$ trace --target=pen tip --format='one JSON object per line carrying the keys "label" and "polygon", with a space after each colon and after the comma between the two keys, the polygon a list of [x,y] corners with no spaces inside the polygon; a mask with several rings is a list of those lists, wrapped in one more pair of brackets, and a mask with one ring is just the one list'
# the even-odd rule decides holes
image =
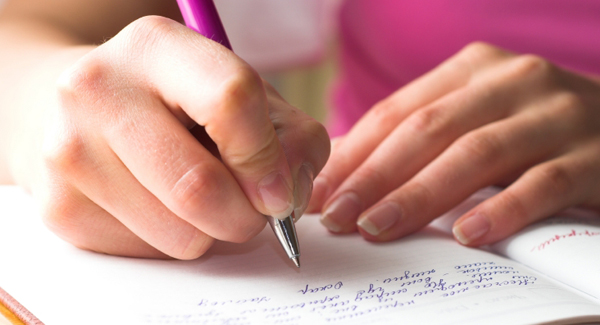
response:
{"label": "pen tip", "polygon": [[300,268],[300,262],[299,257],[293,257],[292,260],[297,267]]}

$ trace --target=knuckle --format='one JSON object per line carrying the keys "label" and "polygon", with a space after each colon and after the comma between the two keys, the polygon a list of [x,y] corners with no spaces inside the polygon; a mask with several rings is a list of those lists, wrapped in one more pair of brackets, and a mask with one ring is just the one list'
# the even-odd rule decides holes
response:
{"label": "knuckle", "polygon": [[474,41],[466,45],[461,51],[462,54],[480,55],[484,54],[488,54],[497,51],[497,48],[494,46],[485,42],[478,41]]}
{"label": "knuckle", "polygon": [[244,150],[237,150],[234,152],[229,152],[227,156],[228,163],[235,167],[237,171],[244,172],[254,170],[257,168],[265,166],[271,166],[279,157],[280,144],[276,132],[269,132],[261,143],[254,146],[249,146]]}
{"label": "knuckle", "polygon": [[[78,62],[61,74],[57,81],[57,89],[59,100],[64,104],[82,100],[82,98],[91,97],[104,88],[107,82],[108,74],[108,68],[105,62],[92,54],[88,54]],[[66,105],[67,107],[78,105]]]}
{"label": "knuckle", "polygon": [[466,74],[470,81],[481,69],[481,68],[489,65],[501,58],[506,57],[509,53],[487,43],[479,42],[473,42],[466,46],[444,64],[445,68],[452,70],[454,74]]}
{"label": "knuckle", "polygon": [[[351,187],[357,189],[363,189],[367,186],[371,187],[371,189],[380,193],[382,192],[384,193],[388,191],[392,188],[391,178],[381,172],[381,168],[379,168],[370,164],[365,164],[355,171],[355,175],[351,179]],[[371,194],[374,194],[370,190]]]}
{"label": "knuckle", "polygon": [[308,119],[300,123],[300,132],[305,135],[305,141],[311,145],[311,154],[316,154],[316,167],[319,169],[324,166],[331,152],[331,141],[325,127],[320,123],[312,119]]}
{"label": "knuckle", "polygon": [[82,166],[87,162],[87,157],[85,141],[76,134],[65,132],[66,133],[53,138],[47,137],[44,141],[44,147],[42,151],[42,157],[44,164],[47,169],[63,175],[76,172],[82,169]]}
{"label": "knuckle", "polygon": [[174,21],[164,17],[156,16],[146,16],[136,20],[126,27],[116,38],[124,43],[120,43],[127,48],[146,48],[149,46],[155,45],[160,41],[168,38],[168,36],[173,34],[176,27]]}
{"label": "knuckle", "polygon": [[582,98],[577,94],[569,91],[564,91],[557,95],[556,102],[557,102],[559,107],[569,109],[573,108],[582,107],[584,106],[584,102]]}
{"label": "knuckle", "polygon": [[395,127],[398,123],[400,115],[404,112],[403,108],[398,101],[391,97],[380,101],[370,110],[366,113],[370,116],[369,117],[374,119],[376,124],[380,127],[384,129],[389,129]]}
{"label": "knuckle", "polygon": [[446,127],[447,123],[444,112],[444,108],[438,105],[434,105],[418,111],[411,115],[406,121],[407,126],[420,137],[433,138],[442,134]]}
{"label": "knuckle", "polygon": [[[430,214],[432,208],[436,206],[436,202],[434,193],[430,187],[425,184],[427,183],[421,180],[415,179],[406,184],[406,193],[410,193],[410,204],[403,204],[400,201],[400,206],[409,207],[413,207],[413,210],[418,210],[418,214],[426,215]],[[415,211],[412,211],[408,214],[413,214]]]}
{"label": "knuckle", "polygon": [[[523,221],[529,219],[530,212],[526,205],[524,204],[522,199],[511,191],[505,190],[498,197],[498,199],[496,211],[503,211],[501,212],[511,218],[504,218],[502,223],[514,223],[514,226],[522,225]],[[506,227],[508,225],[502,225]]]}
{"label": "knuckle", "polygon": [[142,30],[152,32],[159,32],[164,31],[168,32],[172,31],[173,27],[173,20],[160,16],[151,15],[149,16],[142,17],[136,20],[130,25],[132,28],[136,28]]}
{"label": "knuckle", "polygon": [[526,54],[517,57],[512,61],[512,66],[514,73],[518,76],[529,76],[529,75],[541,77],[545,77],[550,75],[553,69],[553,65],[549,61],[539,56],[531,54]]}
{"label": "knuckle", "polygon": [[179,178],[172,188],[170,194],[171,199],[177,210],[190,212],[191,211],[201,212],[203,205],[212,202],[215,195],[220,192],[221,185],[219,181],[217,172],[205,164],[196,165]]}
{"label": "knuckle", "polygon": [[[232,72],[228,77],[217,92],[216,102],[219,103],[218,109],[219,113],[225,116],[237,116],[240,114],[247,115],[243,110],[252,107],[265,96],[261,79],[257,72],[247,65],[242,65]],[[266,104],[265,106],[265,115],[266,113]]]}
{"label": "knuckle", "polygon": [[395,111],[396,107],[397,106],[395,101],[390,99],[390,97],[388,97],[381,100],[374,104],[370,112],[377,114],[383,114],[385,115]]}
{"label": "knuckle", "polygon": [[390,112],[394,111],[394,105],[393,101],[390,100],[386,98],[386,99],[381,100],[374,105],[373,106],[367,113],[367,114],[372,115],[378,117],[382,117],[380,116],[386,117]]}
{"label": "knuckle", "polygon": [[583,125],[586,123],[585,119],[589,116],[586,107],[588,107],[583,98],[577,94],[573,92],[567,91],[563,91],[556,95],[553,101],[555,105],[554,112],[556,116],[560,116],[564,118],[574,118],[579,121],[584,123],[576,123],[576,125]]}
{"label": "knuckle", "polygon": [[300,120],[298,124],[298,130],[303,134],[310,136],[318,141],[325,142],[329,142],[329,136],[325,128],[322,124],[311,118],[307,117]]}
{"label": "knuckle", "polygon": [[570,192],[574,187],[574,179],[567,167],[554,163],[548,163],[537,167],[537,175],[541,180],[547,190],[553,193],[552,197],[559,197],[565,194]]}
{"label": "knuckle", "polygon": [[467,45],[457,54],[457,58],[469,62],[479,62],[483,61],[488,60],[488,58],[497,56],[502,52],[499,48],[484,42],[478,42],[473,42]]}
{"label": "knuckle", "polygon": [[489,132],[475,131],[464,136],[456,142],[455,147],[462,152],[465,156],[470,158],[476,166],[487,166],[495,164],[502,159],[505,152],[505,148],[497,134]]}

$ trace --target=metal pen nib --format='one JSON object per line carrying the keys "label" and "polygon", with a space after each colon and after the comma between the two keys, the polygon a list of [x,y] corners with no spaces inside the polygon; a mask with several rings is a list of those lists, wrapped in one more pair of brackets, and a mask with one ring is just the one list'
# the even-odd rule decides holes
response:
{"label": "metal pen nib", "polygon": [[[205,36],[223,45],[231,50],[231,46],[215,6],[213,0],[177,0],[180,9],[187,26]],[[281,244],[290,258],[298,268],[300,267],[299,256],[299,248],[292,212],[292,215],[283,220],[275,219],[271,217],[267,217],[272,228]]]}
{"label": "metal pen nib", "polygon": [[295,227],[294,222],[294,217],[293,213],[283,220],[275,219],[277,218],[267,217],[269,223],[280,243],[286,252],[288,256],[294,263],[299,269],[300,265],[300,259],[299,261],[300,253],[299,246]]}

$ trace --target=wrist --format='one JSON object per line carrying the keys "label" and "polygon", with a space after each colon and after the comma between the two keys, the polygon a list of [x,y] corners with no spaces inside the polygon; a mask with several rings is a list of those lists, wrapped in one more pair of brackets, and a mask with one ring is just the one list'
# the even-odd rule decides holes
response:
{"label": "wrist", "polygon": [[42,148],[44,136],[48,126],[53,124],[59,105],[56,89],[56,82],[61,73],[94,48],[86,45],[58,49],[47,54],[45,58],[31,61],[26,70],[8,77],[12,83],[4,82],[6,93],[10,95],[0,101],[0,113],[3,118],[0,145],[0,182],[7,184],[17,184],[30,191],[34,183],[40,177],[39,172],[42,168]]}

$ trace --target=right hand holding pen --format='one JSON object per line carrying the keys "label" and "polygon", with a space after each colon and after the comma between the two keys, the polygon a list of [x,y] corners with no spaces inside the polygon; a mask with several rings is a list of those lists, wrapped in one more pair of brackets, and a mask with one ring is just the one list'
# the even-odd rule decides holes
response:
{"label": "right hand holding pen", "polygon": [[145,257],[172,257],[180,259],[192,259],[202,255],[215,239],[241,243],[258,234],[265,225],[264,214],[284,219],[296,207],[298,216],[305,210],[312,191],[312,180],[325,164],[329,154],[329,139],[323,127],[305,114],[289,105],[244,62],[227,49],[166,18],[146,17],[133,23],[108,42],[88,52],[59,78],[58,105],[52,105],[44,129],[42,174],[31,187],[35,195],[41,199],[45,223],[59,236],[79,247],[110,254]]}

